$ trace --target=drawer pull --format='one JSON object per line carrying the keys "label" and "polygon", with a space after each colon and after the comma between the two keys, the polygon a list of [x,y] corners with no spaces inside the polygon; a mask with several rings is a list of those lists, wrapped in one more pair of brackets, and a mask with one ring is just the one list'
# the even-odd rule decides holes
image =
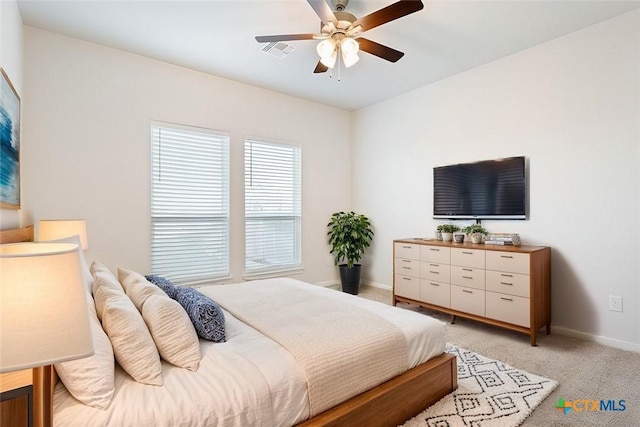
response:
{"label": "drawer pull", "polygon": [[510,298],[500,297],[501,300],[513,302],[513,299]]}
{"label": "drawer pull", "polygon": [[412,279],[407,277],[403,277],[403,280],[406,280],[411,281]]}
{"label": "drawer pull", "polygon": [[438,264],[429,264],[430,266],[437,267],[440,265]]}
{"label": "drawer pull", "polygon": [[473,253],[468,251],[462,251],[462,254],[473,255]]}
{"label": "drawer pull", "polygon": [[462,276],[462,278],[467,279],[473,279],[473,277],[469,276]]}
{"label": "drawer pull", "polygon": [[506,274],[502,273],[501,276],[503,277],[507,277],[511,278],[514,276],[510,274]]}
{"label": "drawer pull", "polygon": [[500,282],[500,284],[505,285],[513,286],[513,283],[505,282]]}
{"label": "drawer pull", "polygon": [[463,292],[467,293],[472,294],[473,292],[469,290],[463,290]]}
{"label": "drawer pull", "polygon": [[429,273],[434,274],[439,274],[439,272],[435,271],[429,271]]}
{"label": "drawer pull", "polygon": [[402,262],[409,263],[411,263],[411,260],[403,259],[402,258]]}
{"label": "drawer pull", "polygon": [[472,272],[474,270],[470,268],[462,268],[463,272],[464,271]]}
{"label": "drawer pull", "polygon": [[500,255],[501,259],[502,258],[512,259],[513,257],[514,256],[506,255]]}
{"label": "drawer pull", "polygon": [[410,249],[413,247],[409,246],[402,246],[402,248],[406,249]]}
{"label": "drawer pull", "polygon": [[441,251],[437,248],[430,248],[431,251]]}
{"label": "drawer pull", "polygon": [[412,268],[411,267],[403,266],[402,268],[404,269],[411,270]]}
{"label": "drawer pull", "polygon": [[439,284],[434,283],[430,282],[430,285],[434,286],[439,287]]}

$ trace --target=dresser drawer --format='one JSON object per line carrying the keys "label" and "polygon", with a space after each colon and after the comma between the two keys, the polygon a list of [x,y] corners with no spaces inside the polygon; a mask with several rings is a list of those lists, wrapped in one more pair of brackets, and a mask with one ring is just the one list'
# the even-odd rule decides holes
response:
{"label": "dresser drawer", "polygon": [[394,258],[402,258],[420,260],[420,245],[416,244],[400,243],[394,243]]}
{"label": "dresser drawer", "polygon": [[530,297],[530,276],[522,274],[487,270],[486,273],[486,290],[506,294],[519,296],[527,298]]}
{"label": "dresser drawer", "polygon": [[430,262],[420,262],[420,278],[425,279],[448,283],[450,280],[450,266],[447,264],[441,264]]}
{"label": "dresser drawer", "polygon": [[499,271],[511,272],[525,274],[530,274],[530,269],[529,254],[498,251],[487,251],[486,256],[486,269],[490,270]]}
{"label": "dresser drawer", "polygon": [[421,288],[420,297],[421,301],[432,304],[444,307],[450,307],[450,285],[446,283],[422,279],[421,282]]}
{"label": "dresser drawer", "polygon": [[451,308],[457,310],[480,316],[485,316],[485,291],[481,290],[452,285],[450,287]]}
{"label": "dresser drawer", "polygon": [[484,290],[485,288],[485,270],[483,269],[457,266],[451,265],[451,284],[469,287]]}
{"label": "dresser drawer", "polygon": [[414,277],[420,277],[420,261],[413,259],[395,258],[394,263],[395,270],[395,274]]}
{"label": "dresser drawer", "polygon": [[450,255],[451,249],[446,247],[433,246],[423,245],[420,249],[420,257],[421,261],[431,262],[441,264],[450,264]]}
{"label": "dresser drawer", "polygon": [[398,275],[396,273],[394,283],[394,294],[400,296],[416,300],[420,300],[420,279],[413,277]]}
{"label": "dresser drawer", "polygon": [[479,250],[456,248],[451,248],[451,264],[454,265],[472,267],[484,269],[485,267],[485,250]]}
{"label": "dresser drawer", "polygon": [[486,317],[525,327],[529,327],[530,323],[530,300],[527,298],[490,292],[486,292]]}

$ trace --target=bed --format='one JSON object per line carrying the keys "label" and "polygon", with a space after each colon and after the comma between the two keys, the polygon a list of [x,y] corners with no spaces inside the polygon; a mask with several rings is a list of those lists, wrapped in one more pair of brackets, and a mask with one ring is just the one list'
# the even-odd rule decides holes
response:
{"label": "bed", "polygon": [[[119,365],[115,369],[115,392],[109,406],[104,410],[83,404],[73,397],[62,382],[53,380],[42,384],[44,418],[51,412],[54,426],[114,425],[159,426],[244,426],[251,425],[262,426],[399,425],[457,388],[455,357],[444,353],[444,324],[420,314],[290,279],[270,279],[235,285],[214,285],[197,288],[201,293],[216,300],[223,308],[227,331],[226,341],[222,343],[199,340],[201,359],[196,372],[179,368],[162,360],[163,386],[151,386],[134,381]],[[364,317],[364,326],[378,322],[402,338],[394,347],[406,347],[402,372],[388,372],[381,382],[362,390],[342,392],[341,381],[330,375],[341,375],[338,366],[315,375],[308,370],[332,358],[317,347],[314,334],[305,334],[307,320],[321,318],[320,313],[328,311],[338,319],[342,314],[331,307],[340,307]],[[29,235],[13,230],[1,232],[0,242],[28,240]],[[270,323],[281,323],[287,319],[287,327],[276,338],[283,341],[279,344],[266,326]],[[359,346],[368,344],[368,340],[345,350],[366,354]],[[318,356],[307,363],[297,351]],[[328,322],[331,331],[340,330],[330,320],[322,319],[319,327]],[[271,307],[271,314],[262,317],[263,307]],[[309,301],[309,305],[291,303],[300,300]],[[293,348],[303,341],[302,350]],[[332,401],[333,395],[340,396],[338,401]],[[319,315],[310,316],[315,309]],[[347,359],[354,355],[347,352]]]}

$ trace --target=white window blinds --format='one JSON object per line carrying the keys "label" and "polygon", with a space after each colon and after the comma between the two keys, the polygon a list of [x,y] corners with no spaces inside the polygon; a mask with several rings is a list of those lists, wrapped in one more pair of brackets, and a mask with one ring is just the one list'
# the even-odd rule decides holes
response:
{"label": "white window blinds", "polygon": [[249,275],[292,270],[301,268],[301,150],[298,146],[246,139],[245,147],[245,274]]}
{"label": "white window blinds", "polygon": [[229,202],[229,134],[198,128],[191,128],[172,124],[152,123],[151,130],[152,183],[151,188],[151,270],[153,274],[160,274],[178,283],[195,283],[228,276],[229,272]]}

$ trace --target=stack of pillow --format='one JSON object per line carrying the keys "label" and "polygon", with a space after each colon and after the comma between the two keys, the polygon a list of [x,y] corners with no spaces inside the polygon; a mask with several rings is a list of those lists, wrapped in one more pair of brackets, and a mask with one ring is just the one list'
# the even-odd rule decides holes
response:
{"label": "stack of pillow", "polygon": [[114,393],[114,358],[127,373],[137,382],[157,386],[162,386],[162,369],[161,358],[172,365],[193,371],[197,370],[201,358],[199,337],[216,342],[225,342],[224,314],[214,301],[192,288],[178,287],[160,276],[148,276],[151,281],[138,273],[123,269],[117,269],[117,277],[104,265],[94,261],[89,269],[81,258],[95,352],[91,357],[55,364],[58,375],[70,393],[78,400],[88,405],[101,409],[108,408]]}

